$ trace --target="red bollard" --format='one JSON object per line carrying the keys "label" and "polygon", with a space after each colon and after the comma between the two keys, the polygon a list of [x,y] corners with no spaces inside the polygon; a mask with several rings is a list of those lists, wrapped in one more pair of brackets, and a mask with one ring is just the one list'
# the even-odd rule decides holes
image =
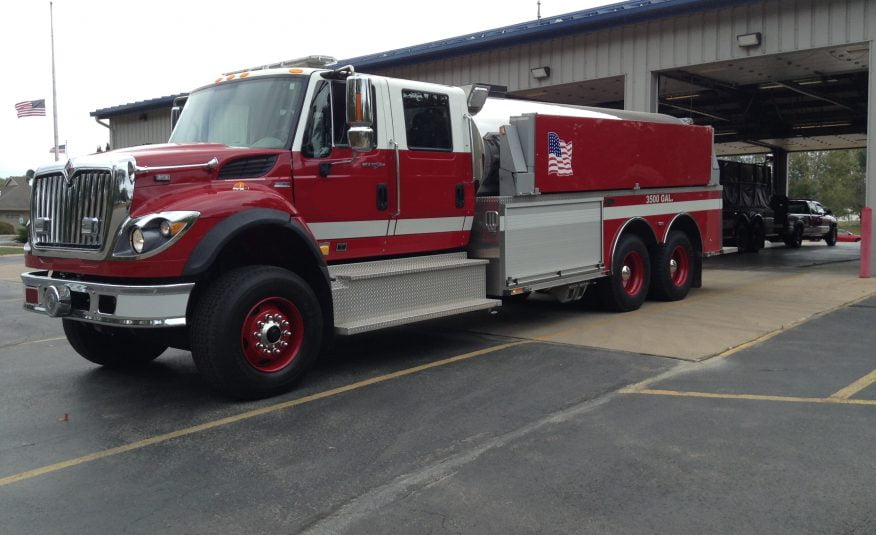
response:
{"label": "red bollard", "polygon": [[860,278],[871,278],[871,269],[872,221],[872,208],[866,207],[862,209],[861,220],[861,233],[862,237],[860,249],[861,253],[860,270]]}

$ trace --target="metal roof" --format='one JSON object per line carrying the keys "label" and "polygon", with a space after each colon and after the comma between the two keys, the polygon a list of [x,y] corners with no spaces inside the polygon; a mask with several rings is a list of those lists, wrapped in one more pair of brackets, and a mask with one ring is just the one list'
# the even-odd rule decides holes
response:
{"label": "metal roof", "polygon": [[102,119],[139,112],[144,112],[164,108],[170,108],[177,97],[184,96],[189,93],[180,93],[173,95],[160,97],[147,100],[124,104],[96,110],[91,112],[90,116]]}
{"label": "metal roof", "polygon": [[755,0],[629,0],[613,4],[540,19],[393,50],[341,60],[339,65],[352,64],[359,70],[392,67],[436,58],[473,52],[481,50],[553,37],[564,34],[598,30],[608,27],[639,22],[643,20],[688,13],[718,7],[727,7],[734,4],[748,3]]}
{"label": "metal roof", "polygon": [[[752,2],[757,0],[629,0],[613,4],[540,19],[393,50],[341,60],[340,65],[352,64],[358,69],[375,69],[402,65],[442,57],[474,52],[479,50],[521,43],[571,33],[597,30],[608,27],[639,22],[643,20],[694,12],[712,8]],[[171,107],[174,98],[188,94],[179,94],[105,108],[93,111],[90,115],[101,119],[138,112]]]}

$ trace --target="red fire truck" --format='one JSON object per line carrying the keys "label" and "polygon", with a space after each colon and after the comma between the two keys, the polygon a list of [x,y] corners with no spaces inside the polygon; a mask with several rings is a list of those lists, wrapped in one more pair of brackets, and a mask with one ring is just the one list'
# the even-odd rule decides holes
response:
{"label": "red fire truck", "polygon": [[303,68],[285,64],[231,73],[195,91],[174,112],[175,126],[168,144],[112,151],[42,167],[31,175],[32,203],[26,265],[35,271],[23,274],[26,309],[61,318],[70,345],[88,360],[104,366],[136,366],[153,360],[169,347],[190,350],[203,379],[222,392],[240,398],[258,398],[286,391],[298,380],[334,337],[500,306],[502,298],[540,291],[570,302],[591,291],[608,310],[636,310],[647,296],[676,301],[701,284],[701,258],[721,250],[721,196],[710,128],[687,125],[669,116],[495,99],[484,85],[462,88],[355,73],[352,68]]}

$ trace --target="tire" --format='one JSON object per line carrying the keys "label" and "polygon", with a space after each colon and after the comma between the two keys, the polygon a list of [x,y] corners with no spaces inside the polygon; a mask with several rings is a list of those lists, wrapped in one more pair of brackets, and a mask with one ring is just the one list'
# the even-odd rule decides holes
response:
{"label": "tire", "polygon": [[599,281],[597,288],[599,292],[600,302],[605,309],[620,312],[632,311],[638,309],[648,295],[650,283],[650,261],[647,248],[643,242],[637,235],[627,234],[622,237],[618,243],[612,258],[611,275]]}
{"label": "tire", "polygon": [[752,230],[751,247],[750,252],[756,253],[765,247],[765,230],[762,222],[757,222],[752,226]]}
{"label": "tire", "polygon": [[652,257],[651,297],[664,301],[677,301],[685,298],[692,285],[694,264],[693,257],[693,248],[689,239],[686,234],[680,231],[671,231],[665,244],[657,249]]}
{"label": "tire", "polygon": [[801,226],[795,226],[790,235],[785,237],[785,243],[787,247],[792,248],[799,248],[802,246],[803,238],[803,232]]}
{"label": "tire", "polygon": [[830,229],[828,233],[824,237],[825,242],[829,246],[835,246],[837,242],[837,228],[834,224]]}
{"label": "tire", "polygon": [[750,224],[744,221],[739,221],[734,228],[734,239],[739,252],[746,253],[752,251],[753,238],[753,234]]}
{"label": "tire", "polygon": [[169,347],[162,342],[149,339],[148,333],[136,334],[130,329],[92,324],[68,319],[64,319],[62,323],[64,332],[69,343],[81,356],[90,361],[105,367],[118,369],[139,367],[149,363],[163,353]]}
{"label": "tire", "polygon": [[312,365],[320,351],[323,337],[323,321],[319,301],[305,281],[291,271],[271,266],[249,266],[231,271],[218,278],[204,290],[193,309],[190,335],[193,359],[203,378],[216,390],[238,399],[257,399],[276,395],[290,390]]}

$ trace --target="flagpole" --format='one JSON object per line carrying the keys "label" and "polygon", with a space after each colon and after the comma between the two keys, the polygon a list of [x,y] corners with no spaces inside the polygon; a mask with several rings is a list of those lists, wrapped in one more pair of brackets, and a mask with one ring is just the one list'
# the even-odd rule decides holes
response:
{"label": "flagpole", "polygon": [[54,45],[53,22],[53,3],[49,1],[50,5],[50,18],[51,40],[52,72],[52,92],[53,98],[52,102],[53,112],[54,134],[55,161],[59,161],[58,146],[58,128],[57,105],[57,101],[55,77],[55,58]]}

